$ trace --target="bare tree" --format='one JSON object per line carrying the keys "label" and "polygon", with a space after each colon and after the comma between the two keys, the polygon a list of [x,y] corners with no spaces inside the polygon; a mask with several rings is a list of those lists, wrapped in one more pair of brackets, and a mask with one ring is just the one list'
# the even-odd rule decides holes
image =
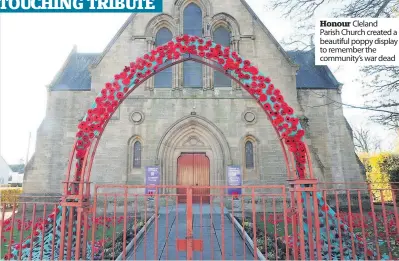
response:
{"label": "bare tree", "polygon": [[[335,17],[366,18],[386,18],[399,17],[399,0],[351,0],[347,1],[327,0],[273,0],[270,5],[273,9],[282,11],[284,17],[293,19],[297,27],[296,34],[291,36],[288,40],[283,41],[283,44],[291,49],[294,45],[295,49],[310,50],[314,49],[313,39],[314,33],[314,28],[313,19],[317,11],[327,6],[334,6],[330,14]],[[393,129],[398,129],[399,125],[399,66],[367,66],[361,68],[362,80],[358,80],[363,84],[365,91],[365,95],[368,100],[364,107],[355,106],[342,104],[342,105],[354,108],[370,110],[380,112],[371,117],[372,120]]]}
{"label": "bare tree", "polygon": [[380,151],[381,147],[381,139],[372,134],[369,129],[368,129],[364,127],[359,127],[361,128],[353,129],[353,137],[355,148],[357,152],[371,153]]}

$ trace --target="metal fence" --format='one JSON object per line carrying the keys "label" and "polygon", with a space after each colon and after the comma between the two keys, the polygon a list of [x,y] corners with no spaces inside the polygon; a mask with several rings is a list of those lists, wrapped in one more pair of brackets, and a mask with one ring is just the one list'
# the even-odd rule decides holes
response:
{"label": "metal fence", "polygon": [[19,201],[6,208],[7,202],[2,202],[0,221],[1,255],[7,259],[44,259],[139,260],[237,260],[254,259],[289,260],[310,259],[315,260],[348,259],[375,260],[399,258],[399,219],[396,198],[398,192],[395,186],[376,188],[361,183],[343,184],[324,184],[295,181],[287,185],[242,186],[238,187],[214,186],[191,187],[187,186],[158,186],[96,185],[91,202],[87,202],[88,208],[84,210],[70,206],[60,206],[61,198],[53,197],[28,198],[21,196]]}

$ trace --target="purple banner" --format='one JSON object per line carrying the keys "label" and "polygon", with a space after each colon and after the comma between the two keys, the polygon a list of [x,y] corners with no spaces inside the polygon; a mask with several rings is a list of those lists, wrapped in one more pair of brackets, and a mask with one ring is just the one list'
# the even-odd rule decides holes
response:
{"label": "purple banner", "polygon": [[[160,185],[160,174],[159,167],[157,166],[149,166],[151,167],[146,167],[146,186],[156,185]],[[157,189],[153,188],[146,187],[145,194],[155,194],[156,190]]]}
{"label": "purple banner", "polygon": [[[240,166],[227,166],[227,185],[230,186],[242,186],[241,171],[241,170]],[[228,195],[241,195],[241,188],[228,188]]]}

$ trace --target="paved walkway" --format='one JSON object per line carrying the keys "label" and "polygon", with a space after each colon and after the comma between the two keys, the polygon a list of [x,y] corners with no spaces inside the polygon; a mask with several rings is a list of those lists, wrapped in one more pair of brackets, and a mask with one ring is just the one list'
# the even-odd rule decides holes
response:
{"label": "paved walkway", "polygon": [[[222,248],[225,252],[224,260],[254,260],[253,256],[229,218],[217,207],[212,208],[208,205],[203,205],[201,210],[198,204],[193,206],[193,239],[203,239],[203,252],[194,252],[194,260],[222,260]],[[186,260],[186,252],[177,252],[176,245],[176,238],[183,239],[186,237],[186,208],[184,204],[179,204],[176,212],[176,208],[168,208],[167,212],[165,208],[160,208],[158,222],[158,234],[155,233],[155,220],[147,230],[146,234],[138,244],[135,251],[132,249],[127,255],[127,260]],[[155,257],[155,237],[158,237],[157,249],[158,255]]]}

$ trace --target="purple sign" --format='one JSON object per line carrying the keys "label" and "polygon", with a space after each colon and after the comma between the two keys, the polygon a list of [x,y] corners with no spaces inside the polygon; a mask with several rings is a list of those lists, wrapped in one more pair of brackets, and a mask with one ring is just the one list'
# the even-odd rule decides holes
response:
{"label": "purple sign", "polygon": [[[146,167],[146,186],[157,185],[160,185],[160,173],[159,168],[158,166],[155,166],[151,167]],[[155,188],[147,187],[146,187],[145,194],[155,194],[156,190]]]}
{"label": "purple sign", "polygon": [[[240,166],[227,166],[227,185],[230,186],[242,186],[241,171]],[[228,195],[241,195],[241,188],[228,188]]]}

